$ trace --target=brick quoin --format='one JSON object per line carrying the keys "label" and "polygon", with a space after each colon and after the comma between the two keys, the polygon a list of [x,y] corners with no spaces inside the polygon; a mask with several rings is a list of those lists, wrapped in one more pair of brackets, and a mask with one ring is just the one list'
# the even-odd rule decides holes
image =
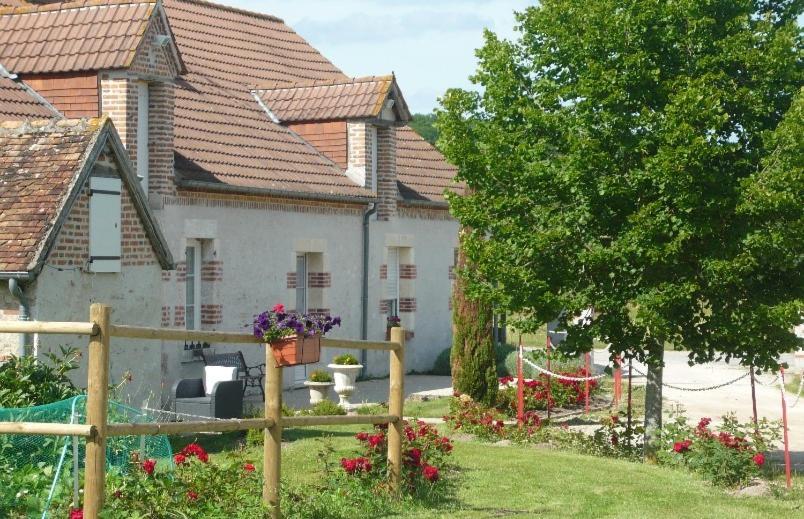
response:
{"label": "brick quoin", "polygon": [[379,303],[379,310],[380,314],[388,314],[390,311],[390,301],[388,300],[380,300]]}
{"label": "brick quoin", "polygon": [[286,275],[286,280],[287,288],[289,289],[293,289],[297,288],[297,276],[296,272],[288,272]]}
{"label": "brick quoin", "polygon": [[186,261],[176,262],[176,281],[182,283],[186,282]]}
{"label": "brick quoin", "polygon": [[161,327],[169,327],[171,322],[171,308],[167,305],[162,305],[162,310]]}
{"label": "brick quoin", "polygon": [[331,285],[331,273],[327,272],[308,272],[308,288],[329,288]]}
{"label": "brick quoin", "polygon": [[219,282],[223,280],[223,265],[222,261],[212,260],[210,261],[203,261],[201,267],[201,280],[204,282]]}
{"label": "brick quoin", "polygon": [[404,279],[413,280],[417,278],[417,268],[415,264],[400,264],[400,270],[399,275],[400,279]]}
{"label": "brick quoin", "polygon": [[399,298],[399,311],[408,313],[409,312],[415,312],[417,308],[416,298]]}
{"label": "brick quoin", "polygon": [[172,271],[167,270],[163,270],[162,273],[162,281],[167,282],[169,282],[172,278]]}
{"label": "brick quoin", "polygon": [[396,127],[377,127],[377,151],[377,166],[378,175],[377,188],[377,194],[379,201],[377,215],[378,220],[389,220],[397,215],[397,201],[398,195],[396,161]]}
{"label": "brick quoin", "polygon": [[379,275],[381,280],[383,280],[387,279],[388,275],[388,269],[386,264],[381,264],[380,267]]}
{"label": "brick quoin", "polygon": [[182,305],[177,305],[174,309],[174,326],[179,327],[183,327],[186,325],[185,320],[185,307]]}
{"label": "brick quoin", "polygon": [[201,325],[216,325],[222,323],[222,305],[218,304],[201,304]]}

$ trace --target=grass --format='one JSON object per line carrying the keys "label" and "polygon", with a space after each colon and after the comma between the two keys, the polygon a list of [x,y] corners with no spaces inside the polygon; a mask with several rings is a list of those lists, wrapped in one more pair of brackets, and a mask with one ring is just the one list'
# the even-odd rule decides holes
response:
{"label": "grass", "polygon": [[406,400],[403,413],[407,416],[421,418],[440,418],[448,414],[450,397],[439,397],[430,399],[426,401],[418,400]]}
{"label": "grass", "polygon": [[[797,489],[786,498],[736,498],[688,473],[666,468],[524,446],[497,446],[469,441],[456,441],[453,459],[459,469],[456,499],[433,508],[412,507],[401,512],[400,517],[429,518],[483,518],[487,517],[602,518],[723,518],[793,517],[800,513],[804,504],[801,479],[796,480]],[[353,454],[356,444],[353,435],[369,426],[335,426],[326,428],[288,429],[284,435],[282,466],[284,481],[292,485],[316,482],[320,464],[318,457],[325,437],[335,449],[334,459]],[[232,442],[237,435],[203,436],[200,442],[215,452],[227,441]],[[250,447],[255,463],[260,466],[261,448]]]}
{"label": "grass", "polygon": [[793,394],[794,396],[798,394],[799,388],[801,381],[802,376],[800,374],[794,375],[790,377],[786,377],[787,379],[785,386],[785,388],[788,392]]}

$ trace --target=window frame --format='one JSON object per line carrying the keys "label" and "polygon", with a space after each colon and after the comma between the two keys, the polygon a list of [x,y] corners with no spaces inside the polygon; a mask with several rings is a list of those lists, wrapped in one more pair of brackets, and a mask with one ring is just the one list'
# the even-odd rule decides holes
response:
{"label": "window frame", "polygon": [[[201,320],[201,284],[200,273],[202,248],[200,240],[190,239],[186,241],[185,252],[185,263],[186,267],[185,282],[185,329],[192,330],[200,330]],[[193,260],[191,265],[189,259],[188,250],[193,250]],[[190,292],[189,288],[192,282],[192,304],[190,304]],[[190,325],[192,318],[192,328]]]}

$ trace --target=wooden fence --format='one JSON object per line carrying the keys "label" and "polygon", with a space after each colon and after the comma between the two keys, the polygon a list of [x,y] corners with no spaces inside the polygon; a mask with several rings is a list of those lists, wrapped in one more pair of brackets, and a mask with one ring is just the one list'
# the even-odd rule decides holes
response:
{"label": "wooden fence", "polygon": [[[89,322],[68,322],[0,321],[0,333],[27,333],[89,335],[86,424],[0,422],[0,434],[28,434],[85,437],[87,442],[86,451],[83,512],[87,519],[96,519],[103,507],[105,478],[106,438],[116,436],[213,432],[263,429],[265,434],[263,500],[271,509],[273,518],[281,518],[280,499],[281,452],[282,429],[287,426],[295,427],[344,424],[388,424],[388,456],[391,485],[398,492],[400,483],[402,422],[404,394],[404,329],[392,328],[390,342],[322,339],[321,346],[332,348],[385,350],[390,352],[389,412],[385,415],[361,416],[304,416],[282,417],[282,368],[277,368],[270,348],[250,334],[209,331],[152,328],[112,324],[110,319],[111,307],[101,304],[92,304]],[[169,423],[145,423],[107,424],[110,345],[111,337],[151,340],[168,340],[248,344],[265,348],[265,418],[230,420],[193,421]]]}

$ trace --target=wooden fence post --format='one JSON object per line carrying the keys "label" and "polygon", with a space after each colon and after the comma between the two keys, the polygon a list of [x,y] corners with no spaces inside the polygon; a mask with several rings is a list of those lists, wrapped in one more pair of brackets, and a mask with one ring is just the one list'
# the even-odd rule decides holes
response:
{"label": "wooden fence post", "polygon": [[389,414],[396,417],[396,421],[389,424],[388,433],[388,461],[390,473],[390,480],[393,490],[398,493],[400,489],[401,477],[402,449],[403,420],[404,390],[404,366],[405,332],[402,327],[393,327],[391,331],[391,341],[400,345],[397,349],[391,350],[390,359]]}
{"label": "wooden fence post", "polygon": [[282,422],[281,412],[282,402],[282,368],[277,366],[271,350],[270,344],[265,344],[266,369],[265,386],[265,418],[273,419],[274,423],[270,428],[265,429],[264,438],[264,474],[263,497],[264,502],[272,508],[271,517],[277,519],[281,519],[280,500],[281,452]]}
{"label": "wooden fence post", "polygon": [[105,487],[106,431],[108,408],[109,354],[110,339],[109,332],[111,307],[96,303],[90,307],[90,321],[98,325],[98,333],[90,337],[88,353],[88,378],[86,408],[86,423],[95,427],[97,431],[95,435],[87,439],[85,469],[84,498],[83,516],[89,519],[96,519],[103,507]]}

